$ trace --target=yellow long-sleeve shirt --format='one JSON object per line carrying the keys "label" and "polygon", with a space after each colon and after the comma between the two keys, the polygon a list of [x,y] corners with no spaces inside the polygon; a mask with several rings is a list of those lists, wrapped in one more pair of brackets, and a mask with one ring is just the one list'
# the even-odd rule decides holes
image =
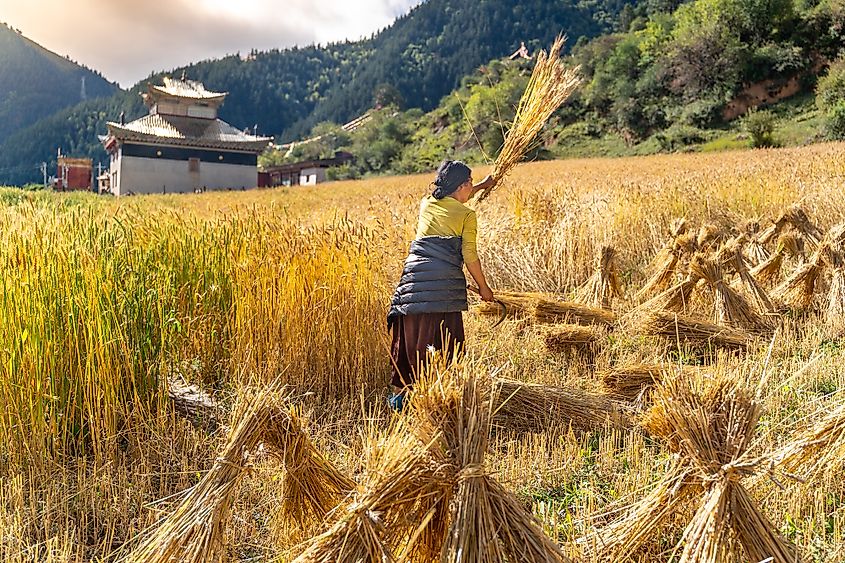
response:
{"label": "yellow long-sleeve shirt", "polygon": [[471,264],[479,260],[476,247],[477,231],[477,219],[475,211],[449,196],[443,198],[439,200],[430,195],[421,200],[419,220],[416,238],[428,236],[462,236],[462,254],[465,264]]}

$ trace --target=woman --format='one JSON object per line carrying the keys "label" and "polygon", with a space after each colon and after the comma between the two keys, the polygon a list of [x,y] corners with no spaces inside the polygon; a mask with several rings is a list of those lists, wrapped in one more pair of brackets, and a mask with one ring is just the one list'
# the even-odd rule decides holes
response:
{"label": "woman", "polygon": [[477,221],[475,211],[463,205],[479,191],[493,185],[494,181],[489,175],[481,183],[473,185],[471,169],[461,161],[446,161],[442,163],[437,172],[432,194],[422,199],[416,236],[412,244],[388,314],[388,327],[392,332],[391,356],[393,367],[392,383],[395,393],[390,399],[391,406],[398,410],[402,408],[404,395],[424,367],[428,349],[445,350],[450,360],[464,342],[464,330],[461,312],[468,309],[466,280],[462,268],[464,264],[477,285],[481,298],[486,301],[493,301],[493,294],[486,281],[476,250]]}

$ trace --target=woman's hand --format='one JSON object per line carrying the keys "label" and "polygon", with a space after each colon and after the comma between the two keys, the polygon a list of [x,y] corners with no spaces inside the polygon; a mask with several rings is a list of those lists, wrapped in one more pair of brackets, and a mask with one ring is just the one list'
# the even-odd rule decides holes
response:
{"label": "woman's hand", "polygon": [[480,296],[483,301],[490,302],[494,301],[494,295],[491,289],[487,286],[479,287],[479,292]]}
{"label": "woman's hand", "polygon": [[473,195],[479,191],[487,189],[495,185],[497,181],[491,175],[487,175],[482,181],[478,183],[473,186]]}

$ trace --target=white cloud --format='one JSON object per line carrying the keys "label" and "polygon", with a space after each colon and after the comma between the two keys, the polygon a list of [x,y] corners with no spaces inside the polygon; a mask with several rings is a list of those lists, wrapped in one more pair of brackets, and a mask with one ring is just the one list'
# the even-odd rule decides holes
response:
{"label": "white cloud", "polygon": [[107,78],[128,86],[156,71],[169,69],[193,62],[257,48],[261,50],[360,38],[385,27],[423,0],[338,0],[318,2],[311,0],[157,0],[145,3],[134,0],[0,0],[0,18],[47,48],[102,72]]}

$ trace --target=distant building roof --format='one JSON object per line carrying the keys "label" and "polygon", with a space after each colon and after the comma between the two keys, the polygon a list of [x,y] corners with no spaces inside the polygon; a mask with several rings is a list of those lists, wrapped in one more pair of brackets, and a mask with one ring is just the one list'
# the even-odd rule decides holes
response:
{"label": "distant building roof", "polygon": [[350,153],[343,151],[336,151],[333,158],[309,160],[266,167],[262,168],[262,172],[273,173],[284,173],[297,172],[309,168],[326,168],[343,165],[354,160],[354,156]]}
{"label": "distant building roof", "polygon": [[201,82],[183,79],[179,80],[168,77],[163,78],[164,86],[149,84],[150,93],[157,93],[172,96],[200,100],[218,100],[222,101],[227,94],[223,92],[214,92],[207,90]]}
{"label": "distant building roof", "polygon": [[152,114],[123,125],[113,122],[107,122],[109,136],[121,141],[130,141],[146,143],[201,147],[205,148],[239,150],[254,152],[264,151],[273,138],[250,135],[241,131],[219,119],[210,120],[168,115]]}

